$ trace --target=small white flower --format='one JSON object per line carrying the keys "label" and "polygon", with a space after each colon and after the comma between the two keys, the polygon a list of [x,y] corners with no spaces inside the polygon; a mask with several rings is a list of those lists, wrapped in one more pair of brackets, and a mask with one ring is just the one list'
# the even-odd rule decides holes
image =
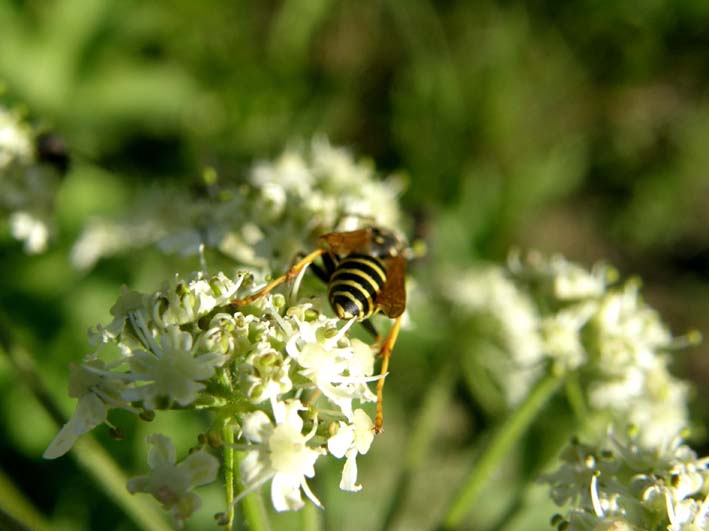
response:
{"label": "small white flower", "polygon": [[151,470],[149,474],[131,478],[127,484],[128,491],[133,494],[137,492],[144,492],[153,495],[162,505],[164,510],[171,510],[179,525],[201,506],[200,497],[190,491],[195,487],[211,483],[216,479],[219,466],[219,461],[204,450],[197,451],[192,453],[179,463],[176,462],[175,448],[170,439],[163,435],[155,434],[147,437],[147,442],[153,445],[148,454],[148,462]]}
{"label": "small white flower", "polygon": [[16,161],[23,163],[29,163],[33,156],[33,145],[31,132],[28,126],[22,123],[18,118],[15,113],[9,112],[7,109],[0,107],[0,173]]}
{"label": "small white flower", "polygon": [[72,262],[78,267],[89,268],[101,257],[135,248],[154,244],[164,252],[175,252],[184,255],[196,254],[202,246],[217,249],[239,262],[264,272],[269,268],[279,270],[287,267],[295,253],[312,248],[317,244],[317,237],[328,230],[353,230],[369,223],[399,229],[401,215],[397,199],[403,187],[401,179],[393,177],[378,179],[372,163],[356,161],[347,150],[331,146],[326,139],[318,138],[298,146],[288,148],[274,160],[255,163],[246,182],[237,186],[221,183],[214,197],[194,197],[180,190],[145,191],[133,211],[123,220],[94,220],[83,232],[73,249]]}
{"label": "small white flower", "polygon": [[599,266],[590,272],[578,265],[568,261],[564,258],[557,255],[550,262],[551,267],[554,280],[554,293],[559,300],[577,300],[598,297],[602,295],[606,289],[607,273],[606,268]]}
{"label": "small white flower", "polygon": [[243,276],[238,277],[236,281],[232,281],[221,272],[216,275],[208,276],[200,272],[194,275],[187,281],[183,281],[177,274],[174,280],[153,296],[151,316],[155,323],[162,328],[171,325],[178,325],[196,321],[200,317],[208,313],[217,306],[226,304],[229,300],[233,299],[243,280]]}
{"label": "small white flower", "polygon": [[339,489],[355,492],[361,490],[362,486],[356,483],[357,477],[357,469],[356,458],[358,454],[366,454],[369,450],[374,437],[374,425],[370,417],[361,409],[354,410],[352,425],[339,422],[336,433],[329,438],[327,444],[329,452],[337,458],[347,457],[343,470]]}
{"label": "small white flower", "polygon": [[158,351],[149,352],[142,350],[135,351],[129,359],[133,380],[146,383],[137,387],[126,389],[123,394],[125,399],[131,401],[142,400],[145,409],[155,409],[161,406],[160,400],[166,400],[168,405],[173,401],[183,406],[190,404],[195,401],[199,393],[205,386],[200,382],[208,379],[214,374],[215,368],[224,364],[229,357],[217,353],[195,354],[193,347],[193,337],[187,332],[183,332],[176,326],[169,326],[165,334],[161,336],[161,345]]}
{"label": "small white flower", "polygon": [[301,368],[298,372],[313,382],[320,391],[338,407],[348,419],[353,419],[352,401],[356,399],[363,402],[374,402],[377,398],[368,387],[369,382],[377,380],[378,376],[372,376],[374,371],[374,351],[370,346],[356,339],[351,340],[347,346],[340,347],[335,337],[323,337],[326,326],[305,322],[300,322],[300,333],[293,336],[286,347],[288,354],[295,359]]}
{"label": "small white flower", "polygon": [[[135,340],[134,345],[142,344],[138,341],[138,330],[132,329],[130,334],[124,335],[126,324],[130,319],[135,323],[147,323],[148,315],[146,307],[149,296],[128,289],[126,286],[121,286],[121,294],[115,304],[111,307],[110,312],[114,318],[112,322],[106,327],[99,325],[94,329],[89,329],[89,344],[96,346],[118,341],[120,339],[125,342],[130,342],[128,335]],[[125,349],[123,349],[125,353],[130,353]]]}
{"label": "small white flower", "polygon": [[706,528],[709,502],[705,496],[709,481],[708,458],[699,459],[678,437],[660,447],[645,448],[637,443],[642,439],[637,434],[633,437],[611,437],[604,447],[589,447],[575,443],[564,451],[562,458],[564,462],[556,472],[541,478],[552,485],[552,497],[557,504],[571,504],[568,520],[568,529],[582,531],[644,529],[666,529],[670,531],[698,531]]}
{"label": "small white flower", "polygon": [[286,403],[279,402],[273,403],[275,426],[264,412],[258,411],[246,415],[242,427],[244,437],[252,444],[240,467],[241,475],[246,486],[245,492],[249,492],[271,479],[271,500],[276,511],[295,510],[302,508],[304,504],[301,494],[301,489],[316,506],[322,506],[307,484],[306,478],[311,478],[315,475],[314,465],[319,456],[325,452],[321,449],[308,447],[307,443],[314,436],[317,425],[306,435],[302,434],[303,422],[297,411],[305,409],[297,399]]}
{"label": "small white flower", "polygon": [[[672,336],[655,311],[642,302],[639,293],[639,284],[630,280],[621,290],[609,292],[602,300],[597,314],[594,319],[599,337],[600,355],[604,356],[603,363],[614,363],[616,354],[629,357],[639,366],[646,366],[653,363],[657,351],[671,346]],[[622,358],[617,362],[624,365],[627,358]]]}
{"label": "small white flower", "polygon": [[245,378],[248,388],[246,392],[247,397],[256,404],[267,400],[271,401],[277,399],[278,396],[291,390],[293,386],[289,372],[291,368],[291,359],[287,357],[284,359],[283,355],[271,347],[267,341],[262,341],[252,354],[247,357],[243,366],[251,369]]}
{"label": "small white flower", "polygon": [[306,162],[298,150],[288,149],[273,162],[260,162],[254,165],[251,171],[250,182],[257,189],[268,187],[272,196],[275,192],[272,187],[279,187],[287,194],[291,194],[303,198],[309,194],[313,185],[313,175]]}
{"label": "small white flower", "polygon": [[209,352],[217,352],[223,354],[233,353],[236,345],[236,339],[235,335],[237,328],[237,324],[235,316],[227,313],[217,313],[212,318],[207,329],[197,338],[198,346],[201,350]]}
{"label": "small white flower", "polygon": [[16,211],[11,214],[9,219],[11,227],[11,231],[14,238],[25,242],[24,249],[29,254],[36,254],[44,252],[47,248],[50,232],[50,227],[46,221],[26,211]]}
{"label": "small white flower", "polygon": [[586,302],[574,305],[542,319],[540,324],[544,351],[565,370],[574,370],[589,360],[585,348],[582,343],[580,334],[581,330],[587,323],[597,308],[593,302]]}
{"label": "small white flower", "polygon": [[77,406],[71,418],[61,429],[44,452],[43,457],[47,459],[52,459],[62,456],[71,449],[79,437],[106,421],[107,412],[109,408],[122,408],[133,412],[137,411],[121,398],[121,393],[125,386],[124,382],[117,376],[107,371],[104,363],[99,360],[93,360],[82,366],[71,364],[69,396],[78,398]]}
{"label": "small white flower", "polygon": [[615,278],[615,272],[610,268],[600,263],[590,271],[579,265],[569,261],[561,255],[555,255],[547,257],[537,252],[530,252],[522,259],[518,253],[512,253],[508,260],[508,267],[512,273],[530,278],[536,282],[540,281],[544,287],[548,289],[551,295],[561,301],[572,301],[597,298],[604,294],[609,280]]}
{"label": "small white flower", "polygon": [[106,420],[107,408],[97,395],[91,393],[87,393],[79,399],[74,413],[68,422],[64,425],[45,451],[43,455],[44,459],[55,459],[67,453],[73,446],[80,436],[88,432]]}

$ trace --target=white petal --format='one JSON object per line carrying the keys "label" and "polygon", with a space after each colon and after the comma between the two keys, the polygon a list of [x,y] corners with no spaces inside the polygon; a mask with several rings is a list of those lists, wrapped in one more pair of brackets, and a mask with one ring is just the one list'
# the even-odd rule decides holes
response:
{"label": "white petal", "polygon": [[267,439],[272,431],[273,427],[269,418],[263,411],[255,411],[255,412],[245,415],[242,426],[243,434],[249,441],[253,442],[260,443]]}
{"label": "white petal", "polygon": [[161,434],[152,434],[146,438],[148,443],[152,445],[148,454],[148,464],[152,470],[161,465],[173,465],[176,461],[176,452],[173,444],[170,438]]}
{"label": "white petal", "polygon": [[189,352],[192,348],[192,335],[188,332],[180,331],[179,327],[173,325],[169,328],[168,332],[173,348]]}
{"label": "white petal", "polygon": [[357,451],[354,449],[347,453],[347,459],[343,468],[340,486],[341,490],[356,492],[361,490],[363,486],[356,484],[358,471],[356,461]]}
{"label": "white petal", "polygon": [[106,420],[107,408],[101,399],[93,393],[87,393],[79,399],[74,416],[77,421],[77,428],[81,434],[86,433]]}
{"label": "white petal", "polygon": [[[211,352],[209,353],[203,354],[196,357],[196,359],[200,365],[204,366],[203,370],[210,369],[206,377],[212,376],[214,367],[220,367],[229,360],[229,356],[220,354],[215,352]],[[201,379],[200,377],[195,379]]]}
{"label": "white petal", "polygon": [[369,416],[361,409],[354,410],[354,443],[357,450],[360,454],[364,454],[368,452],[371,446],[374,436],[374,424]]}
{"label": "white petal", "polygon": [[246,452],[246,455],[240,465],[239,470],[243,483],[248,486],[256,482],[256,480],[262,476],[266,468],[268,456],[257,447],[256,449]]}
{"label": "white petal", "polygon": [[273,479],[271,487],[271,497],[273,505],[276,511],[297,510],[305,506],[300,493],[300,477],[287,474],[276,474]]}
{"label": "white petal", "polygon": [[297,431],[301,433],[303,426],[303,421],[298,412],[305,409],[300,401],[301,400],[294,400],[286,403],[285,410],[285,415],[282,422],[288,424]]}
{"label": "white petal", "polygon": [[310,488],[306,480],[304,478],[301,482],[301,486],[307,497],[318,507],[322,509],[324,507],[320,501],[315,495]]}
{"label": "white petal", "polygon": [[193,452],[178,465],[178,468],[182,468],[186,470],[190,477],[189,483],[192,487],[197,486],[204,485],[212,482],[216,479],[219,468],[219,461],[212,455],[203,450],[201,451]]}
{"label": "white petal", "polygon": [[271,401],[272,410],[274,415],[275,422],[277,425],[285,422],[286,420],[287,410],[285,402],[281,402],[277,401],[274,397]]}
{"label": "white petal", "polygon": [[345,455],[352,445],[354,440],[354,431],[352,427],[341,422],[337,433],[328,439],[327,444],[329,452],[338,459],[343,457]]}
{"label": "white petal", "polygon": [[75,423],[73,418],[64,425],[45,451],[42,458],[49,459],[54,459],[63,455],[69,451],[79,437],[74,427]]}
{"label": "white petal", "polygon": [[202,503],[201,498],[194,493],[190,492],[179,497],[173,509],[173,513],[177,519],[184,520],[188,518],[201,507]]}
{"label": "white petal", "polygon": [[106,417],[106,406],[97,396],[92,393],[87,393],[79,399],[76,410],[69,421],[60,430],[42,456],[47,459],[53,459],[59,457],[69,451],[79,437],[105,421]]}
{"label": "white petal", "polygon": [[126,488],[131,494],[135,494],[137,492],[143,492],[150,493],[153,488],[153,482],[151,476],[147,475],[142,475],[136,477],[130,478],[127,482]]}

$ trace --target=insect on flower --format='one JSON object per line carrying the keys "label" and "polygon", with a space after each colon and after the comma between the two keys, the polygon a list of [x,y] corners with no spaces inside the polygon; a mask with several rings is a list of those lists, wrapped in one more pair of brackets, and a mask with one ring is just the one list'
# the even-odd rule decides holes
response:
{"label": "insect on flower", "polygon": [[[319,239],[321,246],[301,259],[283,275],[273,280],[259,291],[243,299],[232,301],[235,306],[246,305],[260,298],[282,283],[294,280],[308,265],[328,286],[328,299],[338,318],[361,322],[371,332],[378,337],[376,330],[367,319],[379,312],[395,320],[379,351],[382,360],[380,374],[381,378],[377,383],[377,404],[374,431],[381,432],[383,422],[383,395],[384,377],[387,373],[390,356],[397,339],[406,302],[405,275],[408,250],[406,242],[394,231],[374,226],[369,227],[347,232],[333,232],[322,235]],[[322,268],[312,262],[322,256]]]}

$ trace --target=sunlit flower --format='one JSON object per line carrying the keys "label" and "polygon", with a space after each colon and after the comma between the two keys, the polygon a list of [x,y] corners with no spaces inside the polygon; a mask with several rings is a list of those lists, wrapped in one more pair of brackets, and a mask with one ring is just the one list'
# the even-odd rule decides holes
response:
{"label": "sunlit flower", "polygon": [[215,368],[222,366],[228,360],[227,356],[217,353],[196,353],[193,348],[193,339],[191,334],[182,331],[176,326],[168,326],[166,334],[162,335],[159,348],[150,352],[141,350],[135,351],[128,361],[134,379],[144,384],[124,390],[123,396],[129,401],[141,401],[146,409],[156,409],[175,402],[182,406],[189,405],[196,400],[199,392],[205,388],[203,381],[208,379],[214,374]]}
{"label": "sunlit flower", "polygon": [[562,454],[562,465],[554,473],[544,476],[542,480],[551,484],[553,500],[559,505],[571,505],[564,528],[573,531],[595,531],[601,529],[667,529],[671,531],[694,531],[707,529],[709,506],[706,494],[709,483],[709,458],[700,458],[677,437],[660,447],[649,449],[639,444],[638,436],[611,436],[603,447],[592,447],[573,442]]}
{"label": "sunlit flower", "polygon": [[243,480],[249,491],[271,480],[271,500],[276,511],[295,510],[302,508],[304,504],[301,494],[301,489],[315,505],[322,505],[309,488],[306,479],[315,476],[314,463],[325,451],[320,448],[310,448],[307,443],[314,436],[317,426],[316,422],[308,434],[303,434],[303,421],[298,412],[305,409],[298,400],[274,404],[273,412],[275,419],[275,425],[264,412],[259,411],[246,415],[242,427],[244,437],[252,444],[240,468]]}
{"label": "sunlit flower", "polygon": [[327,440],[328,451],[337,458],[347,457],[343,470],[340,485],[341,490],[357,492],[363,487],[357,483],[357,469],[356,458],[358,454],[366,454],[371,446],[374,436],[374,424],[369,416],[361,409],[356,409],[353,415],[353,421],[350,425],[340,421],[336,426],[335,433]]}
{"label": "sunlit flower", "polygon": [[595,298],[601,296],[606,290],[609,281],[616,279],[617,273],[611,268],[603,264],[598,264],[590,271],[560,255],[545,256],[540,253],[530,252],[525,256],[523,261],[518,253],[511,253],[508,262],[508,267],[515,275],[520,275],[534,283],[539,283],[557,299],[561,301],[570,301]]}
{"label": "sunlit flower", "polygon": [[249,399],[256,403],[268,400],[274,400],[280,395],[286,393],[291,390],[293,385],[290,376],[291,358],[285,357],[279,352],[272,348],[269,343],[263,343],[246,358],[246,362],[242,367],[253,368],[245,376],[248,388],[246,394]]}
{"label": "sunlit flower", "polygon": [[690,387],[669,373],[669,353],[677,343],[656,312],[641,299],[639,283],[633,279],[614,286],[617,275],[608,266],[600,265],[588,270],[559,256],[546,257],[535,252],[523,257],[513,254],[506,270],[493,266],[472,268],[444,273],[441,292],[454,304],[456,318],[471,335],[469,356],[474,357],[475,368],[482,367],[504,393],[507,404],[513,405],[524,399],[542,375],[549,372],[559,375],[575,371],[584,403],[594,412],[593,423],[600,436],[609,422],[622,431],[630,426],[644,426],[639,443],[651,447],[674,437],[688,425],[687,399]]}
{"label": "sunlit flower", "polygon": [[281,270],[288,266],[293,255],[316,245],[318,236],[330,230],[351,230],[365,225],[376,224],[395,229],[400,228],[401,220],[398,198],[403,188],[401,179],[394,177],[379,179],[371,162],[356,160],[349,151],[331,145],[325,138],[318,137],[308,143],[288,148],[274,160],[255,163],[244,181],[237,183],[221,182],[218,194],[193,196],[179,190],[145,191],[131,213],[126,218],[113,221],[97,218],[89,223],[73,248],[72,263],[81,269],[90,268],[102,257],[153,244],[164,252],[185,255],[196,255],[202,247],[216,249],[240,263],[261,270]]}
{"label": "sunlit flower", "polygon": [[[338,331],[334,328],[328,328],[327,322],[321,321],[316,323],[308,322],[299,322],[299,334],[293,335],[286,348],[289,355],[296,360],[301,368],[298,372],[312,382],[328,398],[337,405],[348,419],[353,419],[352,400],[370,402],[377,399],[366,384],[377,379],[374,375],[374,351],[370,346],[356,339],[348,340],[343,338],[343,330]],[[338,338],[342,338],[344,344],[340,345]]]}
{"label": "sunlit flower", "polygon": [[32,159],[34,150],[33,146],[31,129],[19,119],[17,115],[0,106],[0,174],[14,163],[18,162],[24,164],[29,163]]}
{"label": "sunlit flower", "polygon": [[540,325],[542,337],[542,342],[545,353],[552,359],[559,369],[563,371],[573,370],[588,362],[588,355],[582,341],[581,330],[586,325],[597,309],[597,304],[589,301],[572,305],[558,312],[545,317],[541,321]]}
{"label": "sunlit flower", "polygon": [[216,275],[208,276],[201,273],[194,274],[187,282],[177,276],[159,292],[155,294],[151,302],[152,318],[157,325],[161,327],[176,324],[183,324],[196,321],[200,317],[207,314],[218,305],[224,305],[233,298],[239,288],[244,277],[240,275],[235,283],[220,272]]}

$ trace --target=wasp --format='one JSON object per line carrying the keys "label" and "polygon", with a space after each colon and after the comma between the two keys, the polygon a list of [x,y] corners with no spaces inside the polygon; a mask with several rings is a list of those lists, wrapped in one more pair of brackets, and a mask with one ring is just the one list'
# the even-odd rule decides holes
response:
{"label": "wasp", "polygon": [[[328,300],[338,318],[360,322],[378,338],[375,344],[379,344],[379,335],[368,320],[372,315],[380,312],[395,321],[379,350],[381,360],[380,378],[377,382],[377,401],[374,431],[380,433],[383,423],[383,388],[391,354],[400,330],[402,315],[406,306],[405,276],[407,260],[407,244],[399,235],[390,230],[375,226],[369,226],[358,230],[343,232],[330,232],[319,237],[319,247],[299,260],[284,274],[276,278],[254,294],[231,303],[236,306],[246,305],[260,298],[284,282],[294,280],[308,265],[328,285]],[[321,257],[323,268],[313,262]]]}

